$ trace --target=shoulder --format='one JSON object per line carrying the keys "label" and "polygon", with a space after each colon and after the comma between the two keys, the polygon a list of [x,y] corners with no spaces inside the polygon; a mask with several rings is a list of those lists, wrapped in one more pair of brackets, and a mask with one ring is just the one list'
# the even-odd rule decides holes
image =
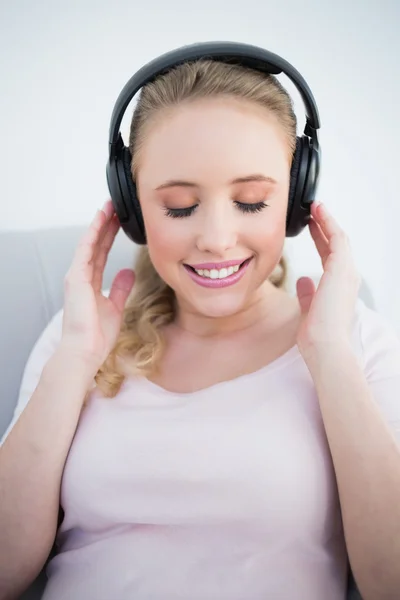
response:
{"label": "shoulder", "polygon": [[[56,350],[62,338],[62,333],[64,310],[60,309],[50,320],[39,336],[32,348],[25,366],[22,377],[19,390],[18,397],[11,422],[1,439],[0,446],[4,441],[28,403],[39,382],[44,367]],[[110,289],[105,289],[102,293],[108,297]]]}
{"label": "shoulder", "polygon": [[61,339],[62,331],[63,311],[59,310],[50,320],[36,341],[31,350],[26,363],[24,369],[19,389],[17,402],[15,406],[11,421],[8,426],[1,439],[0,446],[5,440],[27,405],[37,386],[42,373],[43,368],[55,351]]}
{"label": "shoulder", "polygon": [[394,325],[384,316],[378,311],[367,306],[365,302],[359,298],[356,307],[353,336],[358,345],[359,351],[363,364],[366,376],[369,381],[396,376],[400,376],[400,338],[396,332]]}
{"label": "shoulder", "polygon": [[379,407],[382,415],[396,439],[400,442],[400,338],[396,332],[393,324],[385,317],[377,311],[367,306],[363,301],[359,300],[356,309],[355,327],[354,334],[360,349],[360,354],[363,370],[374,400]]}

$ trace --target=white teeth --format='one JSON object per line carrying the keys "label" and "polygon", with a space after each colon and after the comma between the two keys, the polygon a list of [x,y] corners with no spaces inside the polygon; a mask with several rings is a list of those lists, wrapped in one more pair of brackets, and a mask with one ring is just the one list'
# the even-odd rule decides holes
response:
{"label": "white teeth", "polygon": [[201,276],[206,278],[217,279],[222,279],[227,277],[238,271],[241,265],[235,265],[237,266],[232,266],[228,268],[223,268],[219,270],[215,269],[208,270],[206,269],[195,270],[197,274]]}

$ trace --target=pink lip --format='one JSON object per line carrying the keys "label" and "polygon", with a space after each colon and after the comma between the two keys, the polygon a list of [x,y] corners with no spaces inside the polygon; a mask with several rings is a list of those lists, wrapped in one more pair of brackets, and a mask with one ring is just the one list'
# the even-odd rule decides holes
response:
{"label": "pink lip", "polygon": [[[246,272],[248,267],[252,260],[248,258],[248,262],[241,267],[238,271],[227,277],[222,279],[212,279],[203,277],[199,275],[188,266],[184,265],[186,271],[195,283],[199,284],[201,286],[209,288],[220,288],[229,286],[234,284],[242,278]],[[236,262],[235,264],[241,264]]]}
{"label": "pink lip", "polygon": [[212,263],[190,264],[191,267],[198,270],[203,270],[205,269],[210,270],[214,269],[219,270],[223,268],[229,268],[230,266],[234,266],[242,264],[248,258],[242,258],[244,259],[236,260],[232,260],[219,263]]}

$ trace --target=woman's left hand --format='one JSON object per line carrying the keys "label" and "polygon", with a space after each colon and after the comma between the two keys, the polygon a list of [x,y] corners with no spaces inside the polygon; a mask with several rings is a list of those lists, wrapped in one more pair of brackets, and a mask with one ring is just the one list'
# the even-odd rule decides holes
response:
{"label": "woman's left hand", "polygon": [[311,217],[309,223],[309,229],[321,259],[324,272],[316,289],[313,280],[308,277],[302,277],[296,281],[296,290],[301,310],[301,320],[297,335],[297,342],[300,352],[306,353],[312,348],[339,343],[348,343],[350,339],[351,324],[354,316],[356,303],[361,282],[361,278],[356,268],[353,260],[348,236],[340,227],[322,203],[318,205],[315,201],[311,207]]}

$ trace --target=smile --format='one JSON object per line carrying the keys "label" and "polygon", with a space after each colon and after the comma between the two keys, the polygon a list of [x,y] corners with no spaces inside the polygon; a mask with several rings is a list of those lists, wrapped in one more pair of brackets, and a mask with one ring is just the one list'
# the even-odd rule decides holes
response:
{"label": "smile", "polygon": [[188,265],[184,265],[185,269],[195,282],[205,287],[224,287],[235,283],[240,280],[245,273],[249,264],[253,257],[245,260],[240,264],[225,266],[219,269],[215,268],[208,269],[206,268],[201,269],[192,267]]}

